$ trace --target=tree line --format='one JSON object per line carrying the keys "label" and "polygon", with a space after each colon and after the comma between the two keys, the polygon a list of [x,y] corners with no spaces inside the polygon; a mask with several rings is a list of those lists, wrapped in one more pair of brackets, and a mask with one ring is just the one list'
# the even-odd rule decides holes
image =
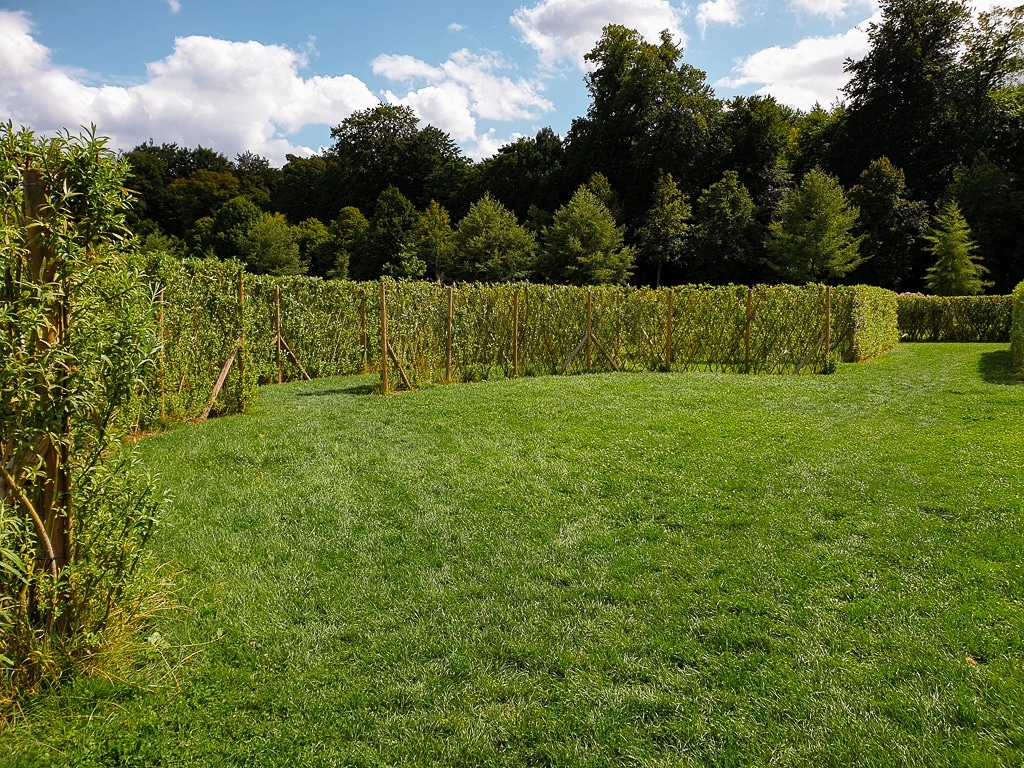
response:
{"label": "tree line", "polygon": [[1024,84],[1024,7],[975,15],[961,0],[883,0],[866,57],[846,64],[849,79],[842,102],[804,112],[781,105],[771,95],[720,99],[667,32],[655,43],[624,26],[610,25],[587,57],[590,106],[562,138],[549,128],[510,143],[479,163],[469,160],[446,133],[420,121],[406,106],[382,105],[353,114],[331,130],[333,144],[313,157],[290,156],[280,170],[250,152],[230,159],[212,150],[149,142],[125,153],[132,169],[129,184],[139,194],[131,222],[148,249],[242,261],[251,272],[373,279],[381,277],[592,284],[860,282],[897,290],[948,293],[1009,292],[1024,276]]}

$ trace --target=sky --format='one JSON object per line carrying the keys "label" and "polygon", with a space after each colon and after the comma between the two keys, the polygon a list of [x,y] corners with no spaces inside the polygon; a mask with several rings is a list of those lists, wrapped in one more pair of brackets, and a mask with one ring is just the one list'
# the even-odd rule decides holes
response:
{"label": "sky", "polygon": [[[718,98],[768,93],[781,102],[802,109],[835,104],[845,83],[844,60],[861,58],[868,52],[868,23],[879,20],[877,0],[521,0],[449,0],[443,3],[383,0],[0,0],[0,119],[47,135],[94,124],[116,149],[126,150],[149,140],[212,148],[230,157],[249,150],[280,166],[289,154],[305,156],[331,145],[330,130],[351,114],[383,103],[411,106],[422,121],[444,130],[475,160],[491,156],[504,144],[549,126],[562,136],[588,108],[584,54],[593,48],[606,24],[624,24],[654,43],[665,28],[684,49],[683,61],[704,71]],[[985,11],[999,2],[978,0],[970,4]]]}

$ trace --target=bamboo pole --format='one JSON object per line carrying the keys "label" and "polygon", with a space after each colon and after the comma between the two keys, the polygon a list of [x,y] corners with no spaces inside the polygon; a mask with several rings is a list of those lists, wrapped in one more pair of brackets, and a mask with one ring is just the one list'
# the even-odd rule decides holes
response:
{"label": "bamboo pole", "polygon": [[452,382],[452,350],[453,328],[454,296],[454,286],[449,284],[448,291],[446,335],[446,375],[445,379],[446,383]]}
{"label": "bamboo pole", "polygon": [[389,369],[388,354],[389,348],[387,328],[386,293],[384,281],[380,281],[380,324],[381,346],[381,383],[384,394],[390,393]]}
{"label": "bamboo pole", "polygon": [[275,288],[275,358],[277,369],[277,383],[281,384],[283,380],[282,347],[282,329],[281,316],[280,293],[280,287],[278,284]]}

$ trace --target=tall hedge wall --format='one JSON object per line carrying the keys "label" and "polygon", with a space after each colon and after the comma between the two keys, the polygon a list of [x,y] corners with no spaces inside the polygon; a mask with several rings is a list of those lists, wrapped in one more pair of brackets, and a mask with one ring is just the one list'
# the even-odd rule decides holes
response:
{"label": "tall hedge wall", "polygon": [[1011,353],[1014,365],[1019,372],[1024,373],[1024,281],[1017,286],[1012,295],[1012,320],[1010,333]]}
{"label": "tall hedge wall", "polygon": [[959,297],[928,296],[917,294],[903,294],[898,297],[899,307],[899,328],[902,340],[916,342],[1004,342],[1009,340],[1012,306],[1012,296],[981,296]]}
{"label": "tall hedge wall", "polygon": [[[396,383],[404,376],[410,385],[515,376],[606,371],[710,370],[755,373],[800,373],[824,370],[834,355],[853,362],[876,356],[898,343],[895,293],[872,287],[776,286],[682,286],[660,289],[602,286],[588,288],[523,284],[445,286],[426,282],[359,283],[302,278],[274,278],[245,275],[235,263],[166,260],[153,263],[154,294],[160,296],[163,349],[151,389],[158,404],[149,410],[167,418],[194,418],[202,414],[238,412],[250,401],[259,383],[382,370],[381,300],[386,301],[388,371]],[[215,382],[226,372],[222,386],[214,398]]]}

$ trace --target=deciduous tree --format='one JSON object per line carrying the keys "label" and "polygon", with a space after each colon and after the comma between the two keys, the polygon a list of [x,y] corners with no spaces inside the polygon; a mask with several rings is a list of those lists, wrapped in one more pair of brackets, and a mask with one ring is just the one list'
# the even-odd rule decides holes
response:
{"label": "deciduous tree", "polygon": [[859,248],[861,238],[851,234],[858,215],[858,210],[850,205],[837,179],[815,168],[796,187],[786,192],[779,207],[776,218],[769,227],[768,251],[771,263],[779,275],[789,282],[834,281],[848,274],[863,261]]}

